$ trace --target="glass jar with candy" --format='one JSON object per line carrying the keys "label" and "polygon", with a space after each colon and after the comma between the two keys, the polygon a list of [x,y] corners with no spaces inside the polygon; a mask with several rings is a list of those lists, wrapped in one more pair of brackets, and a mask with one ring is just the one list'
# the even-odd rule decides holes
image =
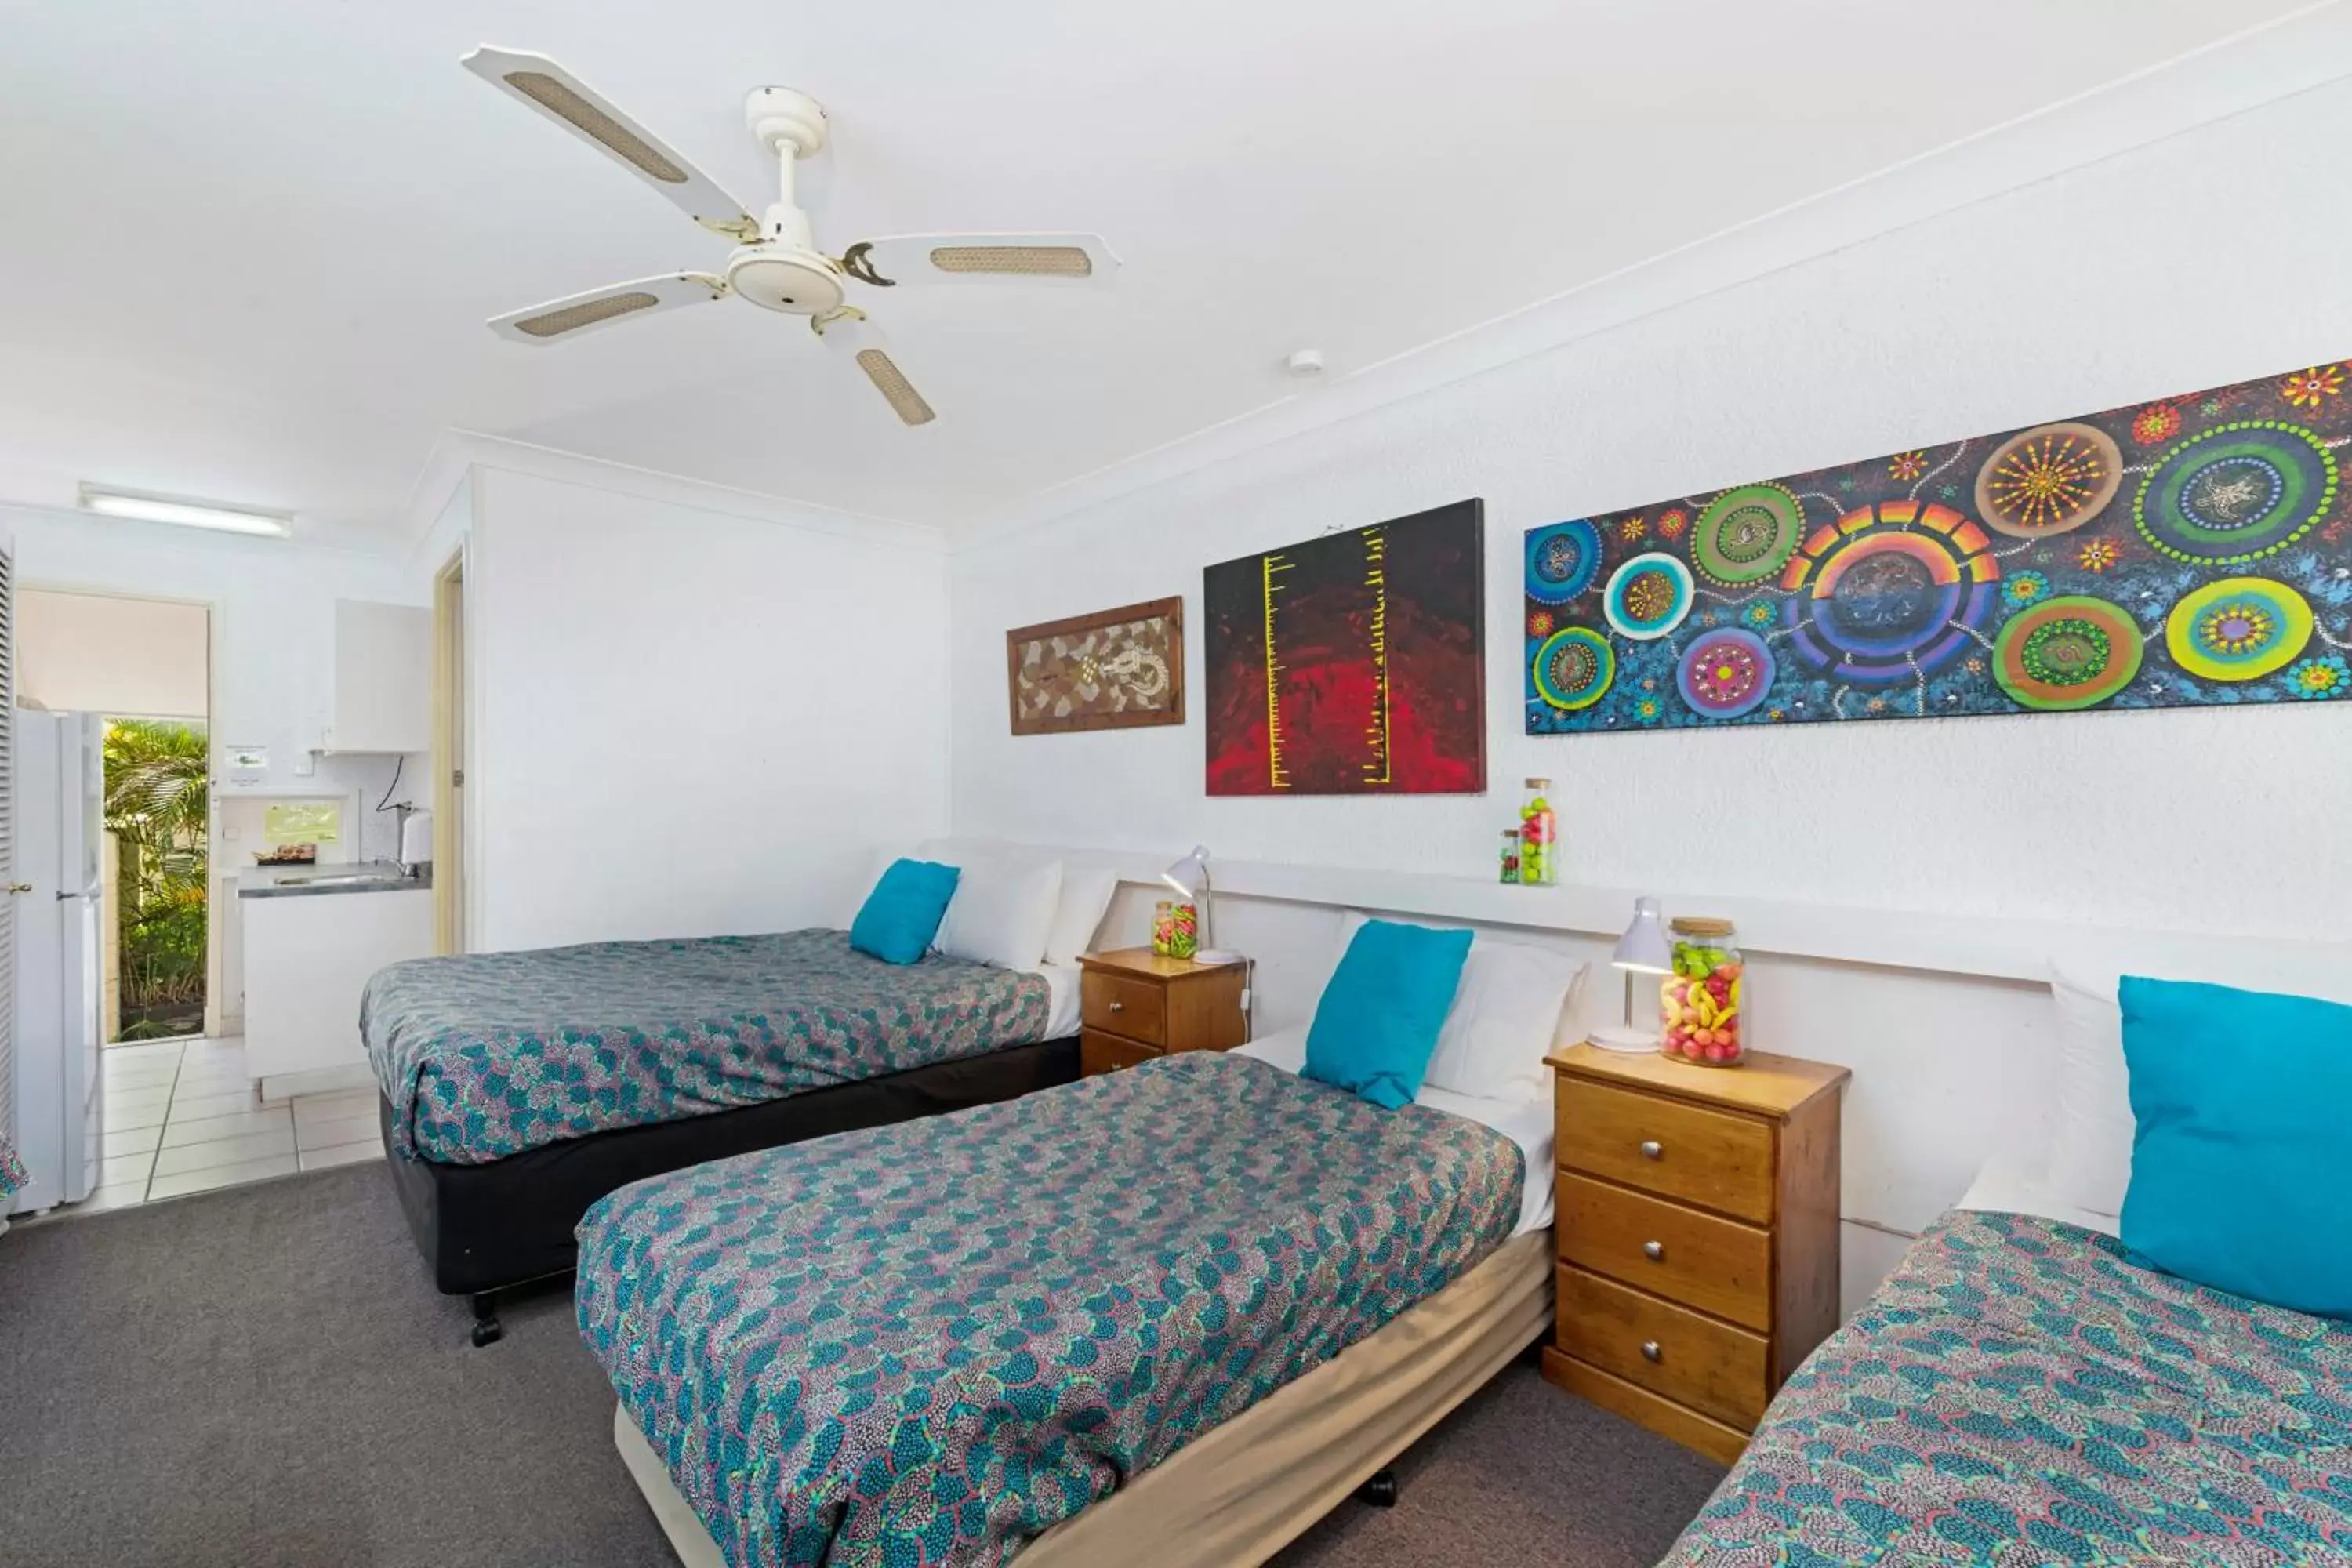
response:
{"label": "glass jar with candy", "polygon": [[1192,959],[1198,951],[1198,907],[1190,901],[1176,901],[1171,907],[1167,956],[1181,959]]}
{"label": "glass jar with candy", "polygon": [[1747,1029],[1743,959],[1733,921],[1722,919],[1685,916],[1670,921],[1672,970],[1661,981],[1661,1051],[1671,1058],[1702,1066],[1733,1067],[1744,1060]]}
{"label": "glass jar with candy", "polygon": [[1556,814],[1549,799],[1552,782],[1547,778],[1528,778],[1525,781],[1526,797],[1520,812],[1518,879],[1522,884],[1549,886],[1557,881],[1558,826]]}

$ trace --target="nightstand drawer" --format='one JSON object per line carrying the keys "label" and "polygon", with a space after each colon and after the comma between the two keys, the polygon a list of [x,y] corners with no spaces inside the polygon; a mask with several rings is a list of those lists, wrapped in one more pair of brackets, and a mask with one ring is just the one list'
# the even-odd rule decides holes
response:
{"label": "nightstand drawer", "polygon": [[1763,1224],[1773,1218],[1774,1129],[1767,1122],[1702,1108],[1665,1098],[1564,1077],[1556,1094],[1556,1146],[1560,1165]]}
{"label": "nightstand drawer", "polygon": [[1556,1174],[1557,1247],[1561,1260],[1761,1331],[1771,1328],[1771,1232],[1564,1171]]}
{"label": "nightstand drawer", "polygon": [[1163,1054],[1159,1047],[1132,1041],[1120,1037],[1088,1028],[1081,1032],[1081,1076],[1091,1076],[1134,1067],[1144,1061],[1154,1059]]}
{"label": "nightstand drawer", "polygon": [[1158,1046],[1165,1043],[1165,988],[1160,984],[1096,970],[1087,970],[1081,979],[1082,1022],[1088,1027],[1115,1033],[1133,1040]]}
{"label": "nightstand drawer", "polygon": [[1561,1352],[1720,1421],[1751,1431],[1768,1403],[1769,1341],[1572,1267],[1558,1268],[1557,1336]]}

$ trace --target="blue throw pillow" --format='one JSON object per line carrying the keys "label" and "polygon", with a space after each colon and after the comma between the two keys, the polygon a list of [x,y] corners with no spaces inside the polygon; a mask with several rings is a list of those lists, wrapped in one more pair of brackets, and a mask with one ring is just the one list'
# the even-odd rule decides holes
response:
{"label": "blue throw pillow", "polygon": [[895,965],[919,962],[929,946],[957,886],[961,871],[954,866],[900,858],[884,872],[854,920],[849,937],[851,947]]}
{"label": "blue throw pillow", "polygon": [[2352,1319],[2352,1247],[2346,1247],[2345,1192],[2352,1168],[2352,1007],[2305,997],[2126,976],[2117,990],[2136,1133],[2131,1177],[2121,1215],[2121,1239],[2136,1260],[2204,1285],[2304,1312]]}
{"label": "blue throw pillow", "polygon": [[1474,936],[1468,930],[1441,930],[1370,920],[1359,929],[1321,996],[1308,1034],[1304,1076],[1351,1091],[1375,1104],[1393,1110],[1412,1101],[1420,1088],[1454,998]]}

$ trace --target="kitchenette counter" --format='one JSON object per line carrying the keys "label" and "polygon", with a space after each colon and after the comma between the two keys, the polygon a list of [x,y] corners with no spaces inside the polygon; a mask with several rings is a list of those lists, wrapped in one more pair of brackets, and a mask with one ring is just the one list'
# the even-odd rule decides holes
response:
{"label": "kitchenette counter", "polygon": [[[243,1005],[247,1068],[261,1082],[264,1100],[321,1089],[331,1080],[357,1087],[371,1081],[358,1026],[362,994],[370,977],[387,965],[428,955],[434,951],[433,899],[427,879],[404,878],[394,862],[252,868],[237,876],[236,916],[242,931]],[[381,896],[296,900],[318,895],[362,892]]]}
{"label": "kitchenette counter", "polygon": [[404,875],[398,863],[373,861],[338,864],[255,866],[240,873],[236,879],[236,896],[242,900],[315,896],[333,894],[429,890],[432,885],[431,868],[426,864],[416,878]]}

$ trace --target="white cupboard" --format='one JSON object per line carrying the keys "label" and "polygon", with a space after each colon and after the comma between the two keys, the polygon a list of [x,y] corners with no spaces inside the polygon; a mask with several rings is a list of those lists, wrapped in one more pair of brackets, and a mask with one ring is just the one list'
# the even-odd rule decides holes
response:
{"label": "white cupboard", "polygon": [[335,605],[333,710],[320,749],[331,752],[413,753],[430,750],[432,612],[423,607],[339,599]]}

